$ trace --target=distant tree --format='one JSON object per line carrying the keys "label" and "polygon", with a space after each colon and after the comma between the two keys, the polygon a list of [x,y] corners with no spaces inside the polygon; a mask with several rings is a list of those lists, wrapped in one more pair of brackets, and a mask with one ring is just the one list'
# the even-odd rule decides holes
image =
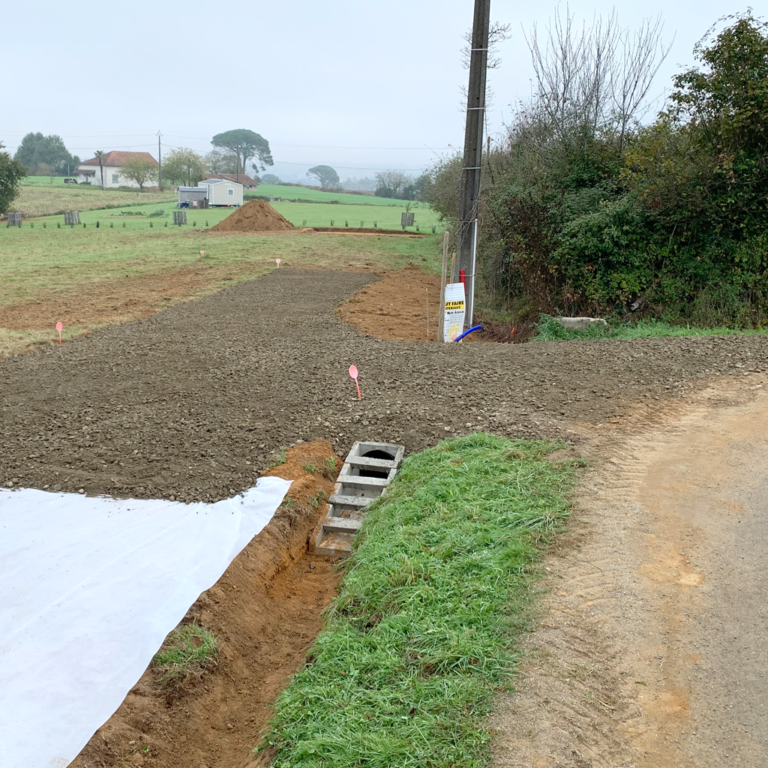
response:
{"label": "distant tree", "polygon": [[190,186],[196,185],[206,175],[206,161],[201,155],[188,148],[173,149],[164,159],[163,166],[164,179],[179,184]]}
{"label": "distant tree", "polygon": [[269,174],[264,174],[261,178],[261,182],[265,184],[270,184],[274,185],[282,183],[280,178],[273,174],[267,173]]}
{"label": "distant tree", "polygon": [[137,184],[142,192],[147,183],[157,180],[158,176],[158,167],[153,161],[146,157],[138,156],[130,160],[121,170],[120,176]]}
{"label": "distant tree", "polygon": [[319,165],[308,170],[307,175],[311,177],[313,176],[320,182],[322,189],[338,189],[340,180],[338,174],[332,167],[325,165]]}
{"label": "distant tree", "polygon": [[17,150],[15,158],[28,168],[33,175],[50,175],[40,170],[39,166],[43,164],[54,167],[54,173],[64,175],[74,164],[74,159],[67,149],[61,137],[57,135],[45,136],[39,133],[28,133],[23,139]]}
{"label": "distant tree", "polygon": [[49,176],[51,185],[53,183],[53,179],[56,175],[55,169],[52,165],[45,163],[38,163],[36,169],[37,171],[36,176]]}
{"label": "distant tree", "polygon": [[407,175],[399,171],[384,171],[375,174],[377,185],[375,195],[380,197],[397,198],[401,198],[404,188],[413,180]]}
{"label": "distant tree", "polygon": [[246,163],[252,158],[257,158],[261,170],[274,164],[268,141],[258,134],[248,129],[236,129],[215,135],[211,141],[212,145],[217,148],[230,150],[236,157],[236,168],[235,173],[245,173]]}
{"label": "distant tree", "polygon": [[207,170],[209,174],[235,174],[237,170],[237,160],[234,153],[220,149],[214,149],[206,155],[206,159]]}
{"label": "distant tree", "polygon": [[38,143],[44,139],[43,133],[29,133],[24,136],[13,158],[29,169],[27,171],[33,171],[35,164],[35,153]]}
{"label": "distant tree", "polygon": [[[9,153],[0,151],[0,214],[6,213],[19,192],[21,178],[27,175],[27,169],[19,160],[13,159]],[[4,145],[0,143],[0,150],[4,149]]]}
{"label": "distant tree", "polygon": [[103,158],[104,154],[105,154],[103,150],[99,150],[95,152],[95,157],[99,160],[100,174],[100,181],[102,189],[104,188],[103,163]]}
{"label": "distant tree", "polygon": [[343,189],[351,191],[370,192],[374,192],[377,186],[375,179],[367,178],[349,178],[344,181],[342,185]]}

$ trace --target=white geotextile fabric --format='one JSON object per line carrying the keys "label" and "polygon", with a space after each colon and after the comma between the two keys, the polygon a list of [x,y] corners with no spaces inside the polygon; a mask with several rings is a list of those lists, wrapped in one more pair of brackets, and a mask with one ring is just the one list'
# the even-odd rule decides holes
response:
{"label": "white geotextile fabric", "polygon": [[0,767],[5,768],[64,768],[75,758],[96,730],[112,715],[152,660],[167,634],[177,625],[201,592],[215,584],[235,557],[270,520],[290,486],[289,480],[261,477],[256,488],[236,497],[213,504],[188,504],[158,500],[118,500],[25,489],[14,491],[0,490]]}

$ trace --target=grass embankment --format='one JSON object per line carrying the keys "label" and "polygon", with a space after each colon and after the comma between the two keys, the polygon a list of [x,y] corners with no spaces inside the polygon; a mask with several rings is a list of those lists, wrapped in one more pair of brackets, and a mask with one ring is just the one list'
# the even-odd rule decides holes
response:
{"label": "grass embankment", "polygon": [[644,338],[681,337],[743,334],[750,335],[767,333],[768,329],[742,329],[722,327],[703,328],[699,327],[672,325],[661,321],[645,320],[634,323],[611,323],[607,326],[596,324],[582,331],[566,330],[554,317],[543,316],[536,326],[536,334],[532,341],[564,341],[594,339],[623,339],[628,340]]}
{"label": "grass embankment", "polygon": [[531,617],[538,558],[544,545],[566,516],[575,470],[572,463],[546,460],[557,444],[508,440],[483,433],[446,442],[407,459],[386,497],[369,508],[360,542],[347,564],[339,595],[306,664],[277,702],[273,728],[262,746],[277,749],[272,765],[316,767],[388,766],[428,768],[485,765],[489,755],[488,715],[495,690],[506,683],[515,669],[515,646]]}

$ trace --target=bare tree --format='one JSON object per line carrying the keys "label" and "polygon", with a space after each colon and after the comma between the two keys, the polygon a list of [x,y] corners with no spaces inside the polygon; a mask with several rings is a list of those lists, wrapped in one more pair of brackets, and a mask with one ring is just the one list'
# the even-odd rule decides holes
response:
{"label": "bare tree", "polygon": [[615,10],[606,20],[597,15],[590,26],[583,24],[579,28],[574,22],[574,16],[566,9],[563,15],[559,11],[540,38],[536,25],[526,38],[532,57],[536,78],[534,104],[541,116],[560,137],[577,130],[587,130],[593,135],[602,130],[608,129],[615,133],[621,145],[630,125],[645,115],[644,106],[652,82],[671,47],[661,43],[662,24],[659,17],[654,21],[646,20],[636,32],[620,28]]}

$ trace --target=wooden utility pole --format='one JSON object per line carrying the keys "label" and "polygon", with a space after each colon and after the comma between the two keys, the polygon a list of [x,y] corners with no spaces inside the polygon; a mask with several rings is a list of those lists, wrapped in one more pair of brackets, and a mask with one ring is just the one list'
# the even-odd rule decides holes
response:
{"label": "wooden utility pole", "polygon": [[477,239],[477,221],[483,144],[490,17],[490,0],[475,0],[474,20],[471,39],[469,81],[463,166],[461,182],[460,221],[457,236],[457,252],[456,273],[452,276],[455,283],[459,278],[460,269],[465,271],[467,311],[465,317],[465,327],[470,327],[473,320],[475,275],[475,255]]}

